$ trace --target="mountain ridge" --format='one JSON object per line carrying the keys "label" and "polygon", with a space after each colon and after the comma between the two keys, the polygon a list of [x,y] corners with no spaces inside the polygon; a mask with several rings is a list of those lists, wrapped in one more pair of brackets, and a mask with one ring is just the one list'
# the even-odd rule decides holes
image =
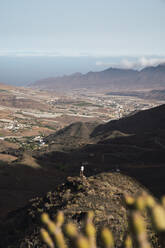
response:
{"label": "mountain ridge", "polygon": [[90,89],[105,90],[109,90],[107,89],[113,90],[144,89],[160,89],[165,88],[165,64],[161,64],[155,67],[147,67],[139,71],[138,70],[128,69],[109,68],[102,71],[96,72],[89,72],[85,74],[80,73],[76,73],[66,76],[66,75],[59,77],[53,77],[39,80],[28,86],[34,88],[39,88],[45,90],[53,89],[57,91],[67,89],[80,89],[85,88]]}
{"label": "mountain ridge", "polygon": [[[2,235],[0,241],[0,247],[9,247],[11,244],[13,248],[22,247],[28,247],[28,244],[34,244],[37,248],[45,247],[40,237],[40,233],[41,223],[40,219],[43,212],[48,212],[53,219],[60,209],[64,212],[67,222],[70,220],[80,228],[82,228],[83,218],[89,210],[93,210],[95,214],[94,221],[97,230],[104,225],[112,227],[115,236],[117,247],[121,247],[123,241],[127,232],[127,215],[128,210],[125,205],[124,200],[124,195],[130,195],[134,197],[138,196],[144,192],[149,193],[146,189],[135,180],[125,175],[117,173],[102,173],[97,175],[86,178],[84,177],[68,177],[65,183],[61,184],[53,191],[47,192],[47,194],[42,197],[36,197],[30,200],[30,202],[24,208],[11,212],[6,219],[6,223],[0,223],[0,231]],[[14,225],[14,228],[11,232],[11,230]]]}

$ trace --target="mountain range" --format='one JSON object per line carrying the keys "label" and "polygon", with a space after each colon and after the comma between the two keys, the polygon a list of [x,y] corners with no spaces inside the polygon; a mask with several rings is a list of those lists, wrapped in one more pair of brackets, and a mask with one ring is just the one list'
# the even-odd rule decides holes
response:
{"label": "mountain range", "polygon": [[148,67],[143,69],[139,71],[130,69],[124,69],[110,68],[103,71],[97,72],[89,72],[86,74],[76,73],[71,75],[59,77],[53,77],[39,80],[29,85],[29,87],[42,89],[47,90],[53,90],[60,91],[74,89],[80,89],[84,88],[96,90],[119,90],[154,89],[161,89],[165,88],[165,64],[162,64],[155,67]]}

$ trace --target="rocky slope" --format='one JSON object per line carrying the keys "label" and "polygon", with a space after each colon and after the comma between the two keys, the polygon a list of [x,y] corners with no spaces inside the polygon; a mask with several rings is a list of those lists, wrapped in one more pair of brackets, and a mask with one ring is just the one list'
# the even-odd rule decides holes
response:
{"label": "rocky slope", "polygon": [[33,198],[28,205],[23,208],[11,213],[6,220],[6,222],[1,223],[0,228],[1,236],[0,243],[0,247],[7,247],[18,248],[31,246],[29,247],[38,247],[36,248],[44,247],[39,235],[39,230],[41,226],[40,217],[42,212],[48,212],[53,219],[59,209],[65,213],[66,221],[73,220],[81,229],[82,225],[82,221],[86,212],[90,210],[93,210],[95,214],[94,222],[98,230],[102,226],[110,226],[116,241],[117,247],[120,247],[123,239],[127,231],[127,211],[123,199],[124,194],[128,194],[134,196],[141,194],[145,189],[134,180],[127,176],[117,173],[101,173],[96,176],[92,176],[88,178],[72,177],[68,177],[66,183],[58,186],[56,190],[52,192],[48,192],[44,197]]}

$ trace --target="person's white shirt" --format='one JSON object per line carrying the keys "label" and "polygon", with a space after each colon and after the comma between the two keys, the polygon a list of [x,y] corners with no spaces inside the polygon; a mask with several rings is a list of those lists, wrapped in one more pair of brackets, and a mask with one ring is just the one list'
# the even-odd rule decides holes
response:
{"label": "person's white shirt", "polygon": [[83,173],[84,170],[84,166],[81,166],[81,170]]}

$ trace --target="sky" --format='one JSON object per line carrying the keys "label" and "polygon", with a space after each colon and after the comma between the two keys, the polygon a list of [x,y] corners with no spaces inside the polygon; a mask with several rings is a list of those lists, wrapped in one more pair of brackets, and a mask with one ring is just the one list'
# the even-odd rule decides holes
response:
{"label": "sky", "polygon": [[[116,64],[116,60],[111,58],[117,57],[121,59],[117,63],[122,67],[138,67],[138,65],[156,64],[160,61],[165,61],[165,0],[93,0],[25,0],[0,0],[0,68],[3,63],[5,57],[13,58],[41,57],[42,60],[49,57],[59,58],[61,57],[78,58],[89,57],[95,58],[94,64],[96,69],[105,67]],[[65,69],[60,73],[67,73]],[[57,69],[53,74],[58,74]],[[86,70],[91,70],[89,66]],[[73,71],[72,69],[68,73]]]}

